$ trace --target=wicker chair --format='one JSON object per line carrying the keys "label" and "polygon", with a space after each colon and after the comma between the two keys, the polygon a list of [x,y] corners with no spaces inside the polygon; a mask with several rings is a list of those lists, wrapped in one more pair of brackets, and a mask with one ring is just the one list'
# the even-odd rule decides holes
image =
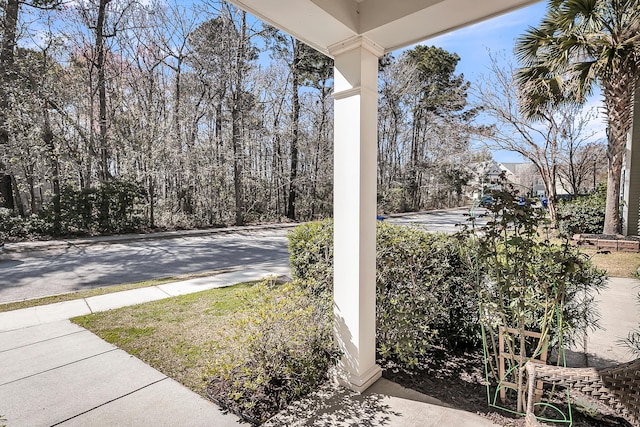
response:
{"label": "wicker chair", "polygon": [[585,395],[606,405],[635,426],[640,426],[640,359],[613,367],[600,370],[592,368],[567,368],[528,362],[525,366],[528,375],[527,386],[528,391],[527,402],[526,425],[531,427],[543,425],[535,418],[534,405],[536,382],[540,381],[569,388],[580,392]]}

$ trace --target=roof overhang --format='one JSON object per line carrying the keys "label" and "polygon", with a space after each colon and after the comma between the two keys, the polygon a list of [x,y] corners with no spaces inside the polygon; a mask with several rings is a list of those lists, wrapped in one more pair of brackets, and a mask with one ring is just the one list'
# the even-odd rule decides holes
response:
{"label": "roof overhang", "polygon": [[318,50],[328,55],[331,48],[357,37],[364,37],[384,51],[389,52],[418,43],[426,39],[541,1],[539,0],[285,0],[228,0],[232,3],[262,20],[308,44]]}

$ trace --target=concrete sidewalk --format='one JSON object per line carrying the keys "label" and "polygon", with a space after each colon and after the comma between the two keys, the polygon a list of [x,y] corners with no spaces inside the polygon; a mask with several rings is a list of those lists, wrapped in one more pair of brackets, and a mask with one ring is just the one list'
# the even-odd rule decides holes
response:
{"label": "concrete sidewalk", "polygon": [[289,267],[283,263],[266,263],[255,265],[250,268],[212,276],[113,293],[41,306],[0,313],[0,332],[14,330],[57,321],[101,311],[172,297],[231,285],[242,282],[257,280],[268,275],[284,275],[289,274]]}
{"label": "concrete sidewalk", "polygon": [[3,366],[0,375],[0,412],[6,420],[7,426],[156,426],[238,426],[238,418],[230,414],[224,414],[216,406],[132,356],[69,321],[65,320],[22,329],[0,333],[0,357]]}
{"label": "concrete sidewalk", "polygon": [[[0,314],[0,415],[5,416],[7,426],[209,426],[224,427],[242,424],[237,416],[222,413],[218,407],[132,356],[67,320],[74,316],[228,285],[243,281],[257,279],[266,274],[286,274],[288,269],[278,266],[262,265],[251,269],[204,278],[39,307]],[[362,395],[329,385],[295,404],[269,421],[266,426],[345,426],[359,425],[400,427],[425,426],[489,426],[494,424],[480,416],[448,407],[437,400],[382,379]],[[603,363],[612,363],[630,360],[631,356],[617,346],[616,341],[638,325],[639,311],[635,296],[639,290],[640,281],[632,279],[611,279],[609,289],[598,298],[605,331],[590,336],[588,351],[591,360]]]}
{"label": "concrete sidewalk", "polygon": [[288,266],[276,265],[258,265],[250,269],[208,277],[115,293],[72,301],[0,313],[0,415],[6,419],[7,426],[215,426],[236,426],[242,423],[236,415],[225,414],[215,405],[132,356],[69,321],[70,317],[231,285],[272,275],[289,274]]}
{"label": "concrete sidewalk", "polygon": [[640,291],[640,280],[628,278],[609,278],[607,289],[595,298],[601,317],[599,323],[600,329],[588,332],[586,355],[582,346],[577,345],[567,351],[567,366],[580,367],[588,366],[599,369],[635,360],[636,356],[620,343],[622,339],[626,338],[629,332],[640,327],[640,304],[637,296]]}

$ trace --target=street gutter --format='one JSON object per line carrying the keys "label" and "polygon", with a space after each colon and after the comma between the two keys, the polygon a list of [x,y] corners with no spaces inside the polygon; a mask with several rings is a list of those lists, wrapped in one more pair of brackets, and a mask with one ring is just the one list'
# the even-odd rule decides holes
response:
{"label": "street gutter", "polygon": [[173,239],[185,237],[192,237],[250,231],[270,230],[294,228],[301,223],[284,223],[282,224],[250,225],[251,226],[236,226],[221,228],[216,228],[189,230],[182,230],[148,233],[129,234],[67,239],[61,240],[35,241],[11,243],[5,243],[3,249],[0,253],[19,253],[60,249],[64,249],[74,247],[92,245],[102,245],[124,243],[146,240],[154,240]]}

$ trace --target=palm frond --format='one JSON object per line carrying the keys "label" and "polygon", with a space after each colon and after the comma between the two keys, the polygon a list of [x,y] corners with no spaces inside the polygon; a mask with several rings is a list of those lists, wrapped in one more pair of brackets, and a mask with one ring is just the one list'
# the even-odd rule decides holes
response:
{"label": "palm frond", "polygon": [[547,28],[539,28],[529,27],[522,36],[516,40],[515,49],[515,55],[519,63],[525,66],[531,66],[531,61],[536,59],[540,50],[545,48],[553,38],[553,32],[550,33]]}
{"label": "palm frond", "polygon": [[598,61],[585,61],[583,62],[579,62],[574,65],[575,75],[576,76],[575,93],[576,97],[579,102],[583,102],[588,96],[592,94],[593,88],[597,78],[597,74]]}

